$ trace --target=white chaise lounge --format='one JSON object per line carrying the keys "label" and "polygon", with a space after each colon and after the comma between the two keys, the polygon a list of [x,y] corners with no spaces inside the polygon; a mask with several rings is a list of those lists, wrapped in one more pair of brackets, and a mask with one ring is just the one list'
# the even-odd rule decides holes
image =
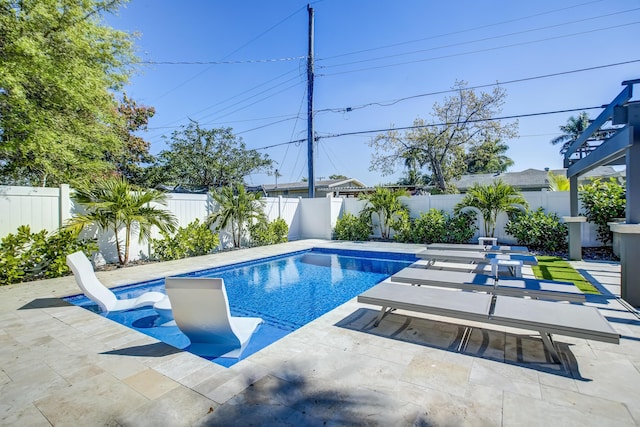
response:
{"label": "white chaise lounge", "polygon": [[139,308],[147,306],[151,306],[167,298],[165,294],[158,292],[147,292],[136,298],[119,300],[113,292],[102,284],[95,274],[92,264],[83,252],[79,251],[66,256],[66,262],[74,274],[76,282],[85,295],[99,306],[103,312],[121,311]]}
{"label": "white chaise lounge", "polygon": [[166,277],[165,282],[165,287],[171,303],[174,320],[178,328],[191,340],[190,351],[202,356],[236,358],[240,357],[255,330],[262,322],[262,318],[246,317],[231,317],[225,286],[222,278]]}
{"label": "white chaise lounge", "polygon": [[358,302],[382,307],[374,325],[376,327],[390,309],[398,309],[516,328],[538,331],[546,348],[556,363],[561,362],[553,343],[552,334],[556,334],[618,344],[620,336],[596,308],[587,306],[504,296],[481,293],[453,291],[445,289],[409,286],[386,282],[382,282],[358,296]]}
{"label": "white chaise lounge", "polygon": [[541,299],[577,302],[585,302],[585,294],[572,283],[555,281],[509,277],[501,277],[497,279],[489,275],[458,271],[438,270],[426,268],[407,267],[392,275],[390,281],[415,285],[451,288],[469,291],[484,292],[507,296],[522,297],[528,296],[532,298]]}

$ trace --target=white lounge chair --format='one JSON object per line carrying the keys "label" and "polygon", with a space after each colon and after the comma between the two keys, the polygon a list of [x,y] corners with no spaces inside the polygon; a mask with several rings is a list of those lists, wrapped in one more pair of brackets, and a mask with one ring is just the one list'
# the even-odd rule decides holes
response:
{"label": "white lounge chair", "polygon": [[190,351],[202,356],[236,358],[240,357],[255,330],[263,322],[261,318],[231,316],[223,278],[166,277],[165,282],[165,287],[170,300],[174,319],[177,326],[191,340]]}
{"label": "white lounge chair", "polygon": [[147,292],[136,298],[119,300],[113,292],[102,284],[96,276],[93,267],[91,263],[83,252],[79,251],[66,256],[66,262],[74,274],[76,282],[85,295],[94,302],[105,312],[130,310],[146,306],[152,306],[156,303],[166,298],[165,294],[158,292]]}
{"label": "white lounge chair", "polygon": [[463,292],[434,288],[408,286],[382,282],[358,296],[358,302],[382,307],[374,325],[376,327],[389,310],[400,309],[460,319],[523,329],[539,331],[545,347],[556,362],[561,362],[553,343],[552,334],[557,334],[618,344],[620,336],[598,310],[594,307],[537,300],[470,292]]}
{"label": "white lounge chair", "polygon": [[515,297],[529,297],[539,299],[579,302],[585,302],[585,294],[571,282],[564,282],[523,278],[501,277],[497,280],[492,276],[470,272],[441,270],[411,267],[407,267],[392,275],[390,281],[422,286],[431,286],[458,289],[468,291],[484,292]]}

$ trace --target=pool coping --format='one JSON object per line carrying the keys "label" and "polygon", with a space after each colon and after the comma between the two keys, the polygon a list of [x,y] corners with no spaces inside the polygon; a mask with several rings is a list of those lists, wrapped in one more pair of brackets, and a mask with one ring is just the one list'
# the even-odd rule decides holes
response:
{"label": "pool coping", "polygon": [[[330,419],[337,423],[367,419],[379,423],[431,419],[435,425],[451,419],[473,424],[473,419],[451,410],[463,408],[479,420],[506,425],[512,424],[529,410],[519,407],[525,397],[533,401],[532,409],[561,409],[581,418],[575,407],[599,405],[605,409],[592,409],[589,419],[594,424],[605,419],[620,425],[639,425],[640,404],[612,390],[612,378],[620,376],[628,394],[640,392],[638,342],[630,339],[619,346],[566,339],[579,365],[592,380],[587,383],[539,371],[436,348],[432,348],[335,327],[364,306],[351,300],[228,369],[177,349],[76,306],[61,303],[59,298],[79,293],[72,276],[67,277],[0,288],[0,317],[2,324],[0,363],[2,367],[0,412],[2,424],[63,425],[82,422],[86,425],[118,424],[123,425],[206,425],[238,415],[244,420],[275,420],[314,425]],[[418,253],[424,246],[379,242],[338,242],[313,239],[223,253],[183,260],[98,272],[98,277],[109,287],[189,272],[195,262],[208,268],[313,247]],[[640,339],[640,327],[628,316],[628,323],[613,324],[623,335]],[[376,376],[351,378],[348,371],[368,364]],[[431,369],[423,363],[440,364],[447,376],[422,377]],[[495,386],[478,377],[478,372],[492,372],[499,384]],[[614,299],[607,302],[605,314],[622,312]],[[473,366],[465,378],[459,378],[458,371]],[[554,410],[539,418],[553,420]],[[510,377],[517,386],[500,383]],[[458,378],[461,390],[450,386]],[[364,396],[378,408],[359,399]],[[430,416],[420,409],[429,406]],[[332,399],[326,390],[338,393]],[[292,403],[292,395],[301,398]]]}

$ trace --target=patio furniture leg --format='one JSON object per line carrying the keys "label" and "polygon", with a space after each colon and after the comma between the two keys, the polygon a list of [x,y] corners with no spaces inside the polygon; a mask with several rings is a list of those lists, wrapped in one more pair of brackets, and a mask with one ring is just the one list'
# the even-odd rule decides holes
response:
{"label": "patio furniture leg", "polygon": [[557,351],[554,346],[552,337],[550,333],[542,332],[540,332],[541,337],[544,345],[551,355],[555,363],[561,363],[559,355]]}
{"label": "patio furniture leg", "polygon": [[388,312],[387,311],[388,306],[383,306],[380,311],[374,323],[374,327],[377,327],[384,316],[389,312],[393,311],[390,308]]}

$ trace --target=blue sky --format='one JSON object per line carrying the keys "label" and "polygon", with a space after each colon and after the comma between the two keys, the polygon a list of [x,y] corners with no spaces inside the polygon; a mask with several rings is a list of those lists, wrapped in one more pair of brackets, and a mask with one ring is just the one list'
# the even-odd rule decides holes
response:
{"label": "blue sky", "polygon": [[[315,12],[315,129],[319,137],[315,167],[316,178],[342,173],[370,185],[395,181],[404,171],[388,177],[370,169],[371,150],[367,143],[376,133],[337,137],[331,135],[411,125],[417,116],[429,120],[433,104],[452,94],[427,95],[451,88],[457,79],[467,81],[470,87],[501,82],[508,95],[501,115],[509,116],[602,106],[619,94],[623,80],[640,78],[640,51],[636,48],[640,33],[640,2],[636,0],[589,0],[520,2],[514,0],[435,2],[419,0],[387,1],[323,0],[310,3]],[[125,92],[140,103],[157,108],[145,137],[151,144],[152,154],[167,148],[164,137],[193,119],[205,127],[232,127],[249,148],[259,148],[306,138],[306,67],[308,15],[306,1],[133,0],[115,16],[105,17],[109,26],[137,34],[136,51],[142,61],[169,62],[211,62],[203,65],[140,64]],[[560,133],[558,129],[574,112],[519,118],[519,137],[506,141],[510,148],[507,153],[516,163],[509,171],[562,167],[562,158],[549,141]],[[306,143],[282,145],[265,150],[281,174],[280,183],[297,181],[307,176]],[[260,173],[247,178],[249,184],[273,183],[275,177]],[[587,110],[594,119],[600,109]],[[537,77],[559,73],[567,73],[542,79]]]}

